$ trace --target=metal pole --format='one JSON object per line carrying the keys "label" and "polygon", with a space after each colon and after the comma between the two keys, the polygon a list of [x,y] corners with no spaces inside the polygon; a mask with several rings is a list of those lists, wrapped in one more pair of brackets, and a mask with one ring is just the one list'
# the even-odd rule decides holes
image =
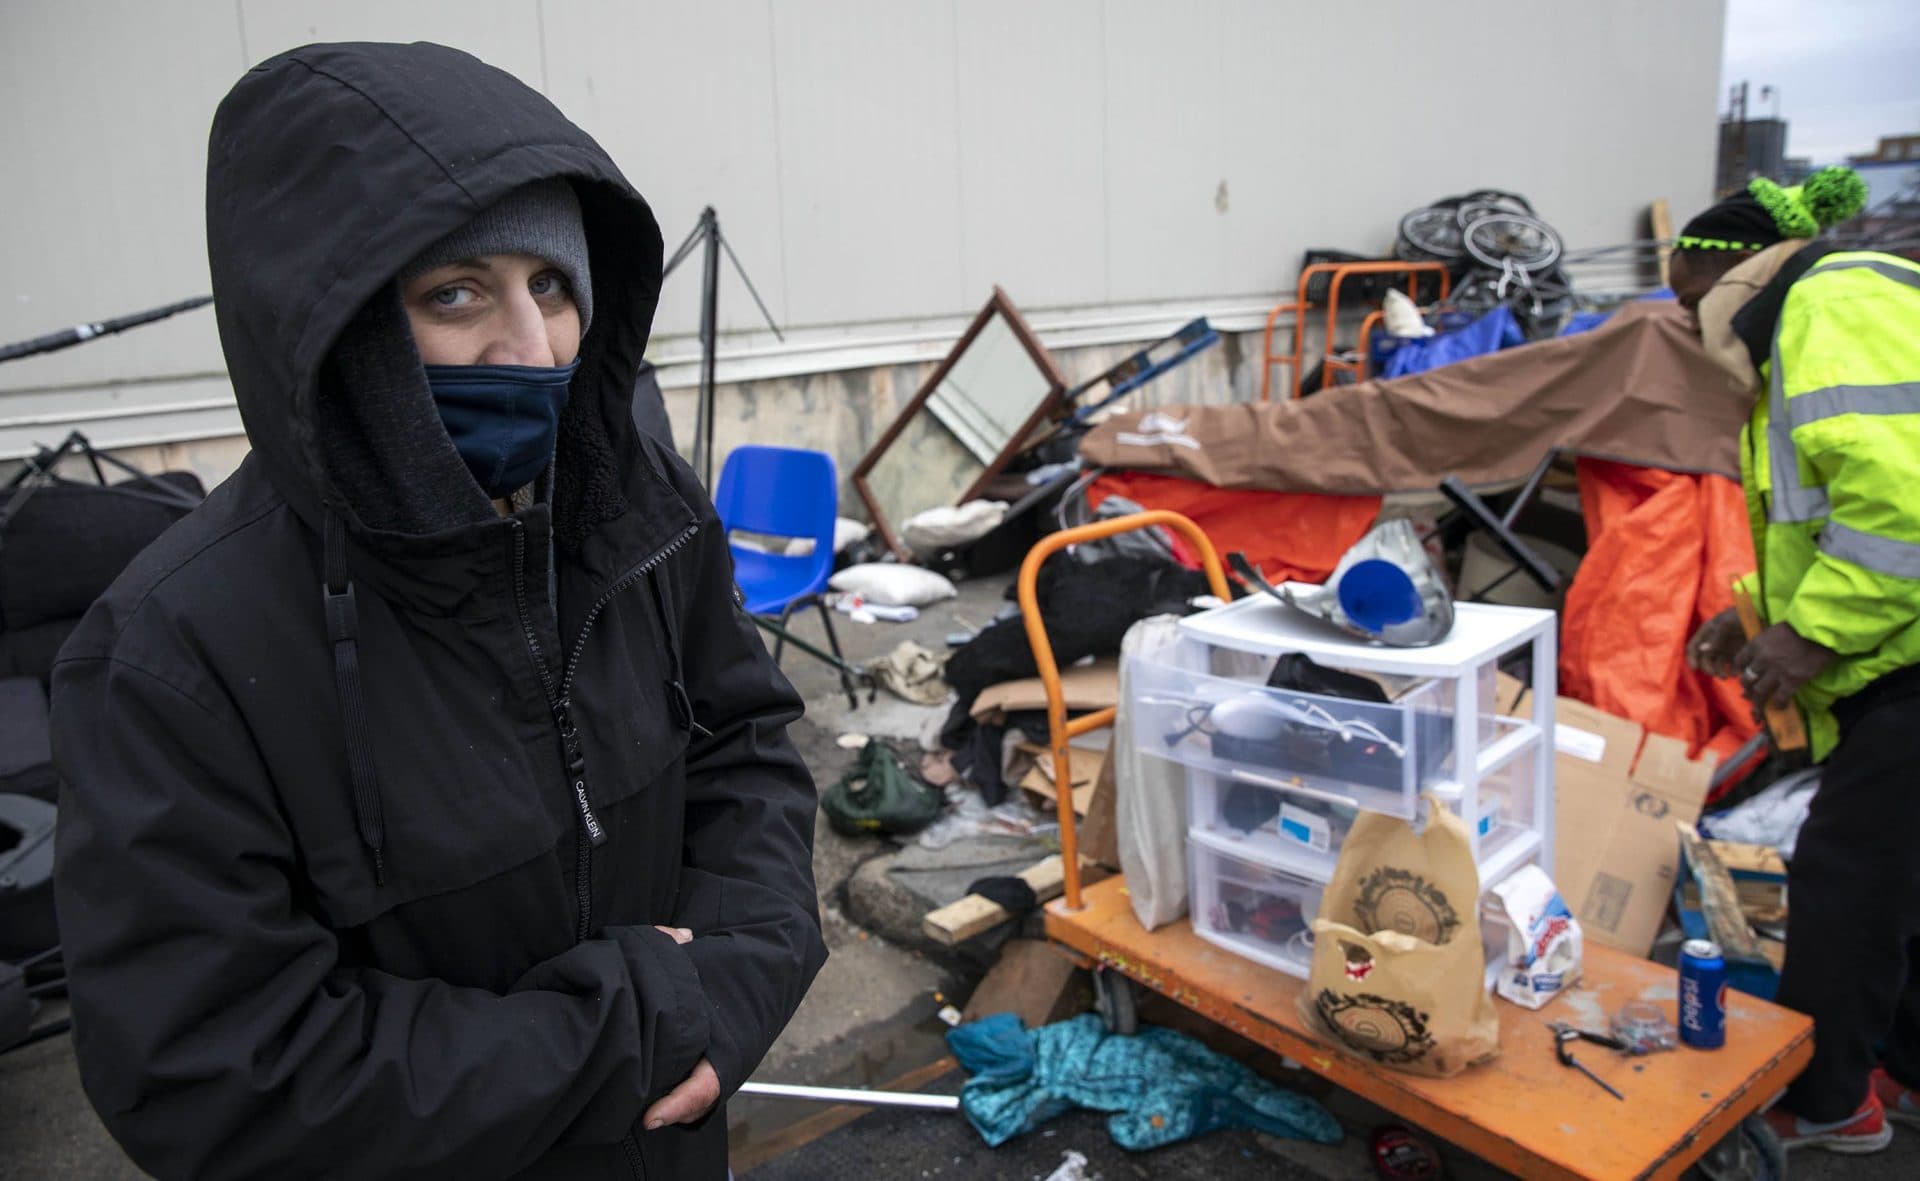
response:
{"label": "metal pole", "polygon": [[748,1082],[740,1086],[739,1093],[778,1098],[952,1111],[960,1109],[960,1097],[901,1092],[874,1091],[848,1088],[834,1088]]}
{"label": "metal pole", "polygon": [[715,378],[717,343],[717,314],[720,249],[720,231],[715,210],[709,205],[701,214],[701,227],[706,236],[705,247],[700,335],[702,350],[701,375],[696,427],[699,438],[696,451],[702,483],[712,490]]}
{"label": "metal pole", "polygon": [[201,296],[180,301],[147,311],[101,321],[78,325],[26,341],[0,346],[0,362],[71,347],[92,339],[120,332],[212,303],[212,296]]}

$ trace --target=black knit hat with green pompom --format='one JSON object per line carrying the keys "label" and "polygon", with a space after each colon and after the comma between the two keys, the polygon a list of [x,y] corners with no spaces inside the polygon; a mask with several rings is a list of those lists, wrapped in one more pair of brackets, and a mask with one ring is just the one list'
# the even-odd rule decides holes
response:
{"label": "black knit hat with green pompom", "polygon": [[1821,168],[1800,185],[1787,188],[1763,177],[1753,180],[1746,191],[1725,199],[1690,220],[1674,243],[1676,249],[1694,251],[1757,251],[1787,239],[1814,238],[1821,230],[1855,216],[1866,206],[1867,185],[1853,169],[1839,166]]}

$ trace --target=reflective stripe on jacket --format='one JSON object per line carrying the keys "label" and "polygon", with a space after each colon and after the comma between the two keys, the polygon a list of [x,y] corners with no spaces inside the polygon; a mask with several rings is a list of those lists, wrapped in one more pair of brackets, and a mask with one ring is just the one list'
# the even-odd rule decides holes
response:
{"label": "reflective stripe on jacket", "polygon": [[1798,634],[1838,652],[1838,659],[1800,690],[1797,700],[1807,714],[1813,757],[1823,760],[1839,740],[1831,705],[1895,669],[1920,662],[1920,265],[1886,254],[1858,251],[1830,253],[1791,286],[1779,315],[1764,376],[1767,384],[1742,437],[1743,473],[1759,568],[1757,602],[1767,623],[1786,622]]}

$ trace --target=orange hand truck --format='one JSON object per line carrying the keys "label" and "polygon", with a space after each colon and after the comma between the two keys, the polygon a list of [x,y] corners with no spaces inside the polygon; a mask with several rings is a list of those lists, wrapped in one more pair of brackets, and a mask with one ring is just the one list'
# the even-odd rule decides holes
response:
{"label": "orange hand truck", "polygon": [[[1725,1047],[1714,1051],[1688,1050],[1588,1063],[1626,1096],[1619,1101],[1558,1063],[1550,1020],[1593,1026],[1629,1001],[1651,1001],[1674,1015],[1675,971],[1587,940],[1582,986],[1538,1013],[1500,1001],[1502,1051],[1498,1059],[1445,1080],[1406,1075],[1348,1056],[1308,1031],[1295,1010],[1304,982],[1200,940],[1185,919],[1149,932],[1134,917],[1122,875],[1082,887],[1071,792],[1059,791],[1057,797],[1065,892],[1043,909],[1047,939],[1084,967],[1096,968],[1097,988],[1144,986],[1521,1178],[1679,1178],[1711,1150],[1718,1176],[1769,1176],[1759,1163],[1767,1134],[1753,1114],[1801,1070],[1812,1055],[1811,1021],[1798,1013],[1738,993],[1730,996]],[[1166,527],[1197,550],[1215,596],[1231,597],[1218,554],[1193,521],[1169,511],[1152,511],[1053,533],[1031,549],[1019,573],[1018,598],[1045,692],[1056,783],[1070,783],[1069,740],[1114,723],[1116,708],[1068,719],[1057,664],[1037,605],[1037,576],[1045,559],[1067,547],[1143,528]]]}

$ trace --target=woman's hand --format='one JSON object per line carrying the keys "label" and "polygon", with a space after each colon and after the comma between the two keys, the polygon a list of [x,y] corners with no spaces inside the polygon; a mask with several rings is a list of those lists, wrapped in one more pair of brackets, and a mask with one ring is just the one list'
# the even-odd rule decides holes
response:
{"label": "woman's hand", "polygon": [[[671,1124],[687,1124],[697,1122],[711,1110],[719,1098],[720,1087],[717,1074],[706,1057],[701,1057],[687,1078],[649,1108],[643,1118],[644,1128],[652,1130]],[[683,946],[692,940],[692,932],[686,928],[655,925],[655,929],[668,935]]]}
{"label": "woman's hand", "polygon": [[669,1124],[692,1124],[707,1115],[718,1101],[720,1094],[720,1084],[716,1072],[704,1055],[696,1064],[686,1079],[648,1109],[643,1120],[646,1130],[654,1130]]}

